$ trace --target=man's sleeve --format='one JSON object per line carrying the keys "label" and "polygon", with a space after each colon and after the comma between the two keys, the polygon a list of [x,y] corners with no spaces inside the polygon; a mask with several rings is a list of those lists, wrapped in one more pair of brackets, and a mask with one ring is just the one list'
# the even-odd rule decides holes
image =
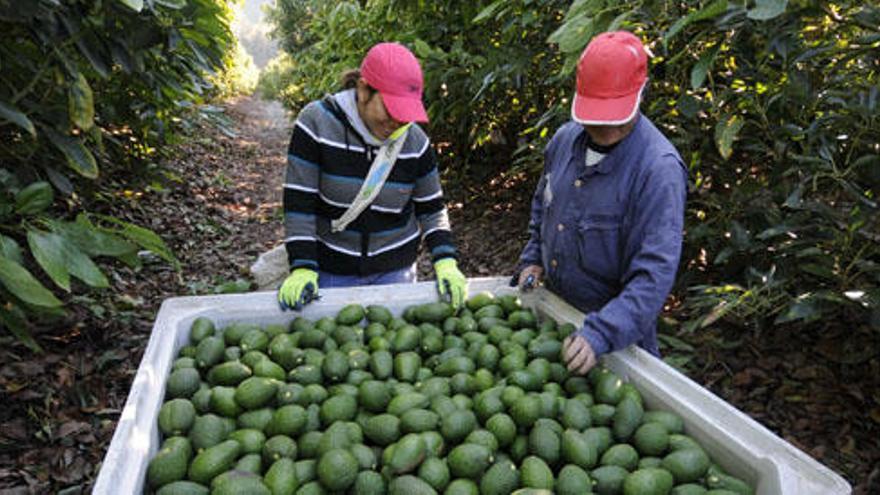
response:
{"label": "man's sleeve", "polygon": [[288,151],[286,176],[284,185],[283,202],[285,233],[285,245],[291,270],[302,267],[314,269],[318,268],[317,254],[316,215],[319,193],[318,188],[320,173],[320,148],[317,140],[316,127],[313,116],[315,108],[311,105],[304,108],[295,123]]}
{"label": "man's sleeve", "polygon": [[416,217],[422,232],[422,236],[431,254],[432,263],[444,258],[457,258],[457,252],[454,243],[444,197],[440,182],[436,156],[426,137],[422,151],[418,160],[419,177],[417,177],[412,195]]}
{"label": "man's sleeve", "polygon": [[632,218],[630,230],[626,235],[623,257],[624,267],[622,292],[598,311],[588,314],[579,333],[587,339],[597,356],[609,352],[618,350],[644,339],[642,332],[652,328],[673,285],[678,267],[682,246],[686,184],[686,175],[678,160],[672,156],[664,156],[648,170],[640,191],[632,200],[636,211]]}

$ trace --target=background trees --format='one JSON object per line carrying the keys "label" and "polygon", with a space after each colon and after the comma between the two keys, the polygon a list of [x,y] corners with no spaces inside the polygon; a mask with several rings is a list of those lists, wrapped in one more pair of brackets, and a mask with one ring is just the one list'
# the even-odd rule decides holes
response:
{"label": "background trees", "polygon": [[481,183],[502,173],[539,170],[543,146],[554,128],[568,118],[574,66],[581,50],[595,33],[624,28],[640,35],[652,51],[650,94],[644,110],[678,146],[690,169],[693,186],[688,209],[686,247],[679,294],[687,293],[684,315],[689,331],[726,317],[729,322],[758,328],[833,319],[876,331],[880,326],[880,275],[877,213],[880,184],[880,127],[877,116],[880,87],[880,8],[869,3],[767,0],[752,2],[720,0],[699,2],[506,0],[469,2],[376,0],[365,1],[279,0],[270,15],[287,60],[274,66],[271,92],[293,109],[336,88],[341,71],[357,66],[367,46],[386,39],[405,43],[420,57],[426,76],[431,134],[446,165],[446,181]]}
{"label": "background trees", "polygon": [[[235,56],[235,40],[229,28],[231,9],[227,0],[36,0],[27,2],[0,0],[0,243],[0,324],[34,349],[38,347],[28,334],[29,326],[62,313],[58,289],[68,293],[80,287],[108,287],[107,277],[92,259],[101,257],[118,259],[133,267],[140,263],[138,251],[146,248],[176,266],[176,259],[159,236],[148,230],[103,213],[102,206],[126,194],[126,184],[156,172],[156,160],[175,129],[193,119],[216,117],[209,109],[199,113],[195,108],[207,95],[221,93],[244,80],[235,64],[245,60]],[[84,203],[94,208],[86,212]]]}

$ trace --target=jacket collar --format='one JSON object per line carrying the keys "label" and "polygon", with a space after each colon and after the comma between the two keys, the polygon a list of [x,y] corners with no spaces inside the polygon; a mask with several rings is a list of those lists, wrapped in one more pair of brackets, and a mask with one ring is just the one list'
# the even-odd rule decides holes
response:
{"label": "jacket collar", "polygon": [[585,167],[583,155],[586,153],[588,134],[582,125],[578,125],[577,133],[573,142],[574,146],[573,155],[580,157],[580,165],[583,170],[582,176],[589,176],[597,173],[605,175],[615,168],[616,164],[626,158],[633,143],[637,139],[636,135],[640,134],[645,120],[643,115],[639,112],[637,121],[631,132],[610,151],[602,160],[592,167]]}

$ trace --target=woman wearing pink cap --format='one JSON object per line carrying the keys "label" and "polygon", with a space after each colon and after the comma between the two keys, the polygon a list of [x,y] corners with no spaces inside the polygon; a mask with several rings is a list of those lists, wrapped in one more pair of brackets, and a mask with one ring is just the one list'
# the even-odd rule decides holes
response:
{"label": "woman wearing pink cap", "polygon": [[288,152],[288,164],[284,186],[285,242],[291,272],[279,291],[279,301],[283,308],[299,308],[317,294],[318,287],[332,287],[410,282],[416,281],[416,258],[423,239],[430,250],[441,296],[459,307],[467,295],[467,280],[457,267],[457,257],[439,178],[436,158],[428,137],[417,123],[429,121],[422,101],[423,77],[419,63],[408,49],[398,43],[380,43],[369,50],[359,69],[343,75],[343,90],[305,106],[296,120]]}
{"label": "woman wearing pink cap", "polygon": [[563,355],[571,372],[586,373],[595,363],[598,356],[635,344],[654,354],[659,354],[656,330],[656,319],[674,282],[681,252],[687,173],[678,151],[639,109],[647,78],[647,53],[638,37],[625,31],[602,33],[592,40],[582,54],[577,67],[577,82],[571,110],[572,120],[558,130],[545,149],[545,167],[532,202],[530,238],[521,255],[518,273],[512,283],[525,286],[542,279],[547,287],[587,315],[580,329],[564,340]]}

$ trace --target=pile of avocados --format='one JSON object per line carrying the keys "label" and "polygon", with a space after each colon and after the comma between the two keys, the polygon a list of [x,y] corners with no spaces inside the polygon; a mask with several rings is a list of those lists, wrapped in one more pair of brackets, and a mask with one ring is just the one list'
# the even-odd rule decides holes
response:
{"label": "pile of avocados", "polygon": [[645,409],[640,391],[600,364],[583,377],[570,374],[560,357],[563,339],[576,329],[571,323],[559,324],[524,307],[517,296],[483,292],[472,297],[458,313],[443,301],[411,306],[397,317],[384,306],[350,304],[333,316],[313,321],[299,316],[288,325],[256,325],[239,321],[219,328],[210,319],[198,318],[191,324],[189,344],[181,349],[166,382],[166,397],[157,419],[163,442],[147,468],[146,487],[157,495],[204,494],[304,495],[309,494],[502,494],[747,495],[755,492],[747,483],[725,472],[685,430],[682,418],[672,412]]}

